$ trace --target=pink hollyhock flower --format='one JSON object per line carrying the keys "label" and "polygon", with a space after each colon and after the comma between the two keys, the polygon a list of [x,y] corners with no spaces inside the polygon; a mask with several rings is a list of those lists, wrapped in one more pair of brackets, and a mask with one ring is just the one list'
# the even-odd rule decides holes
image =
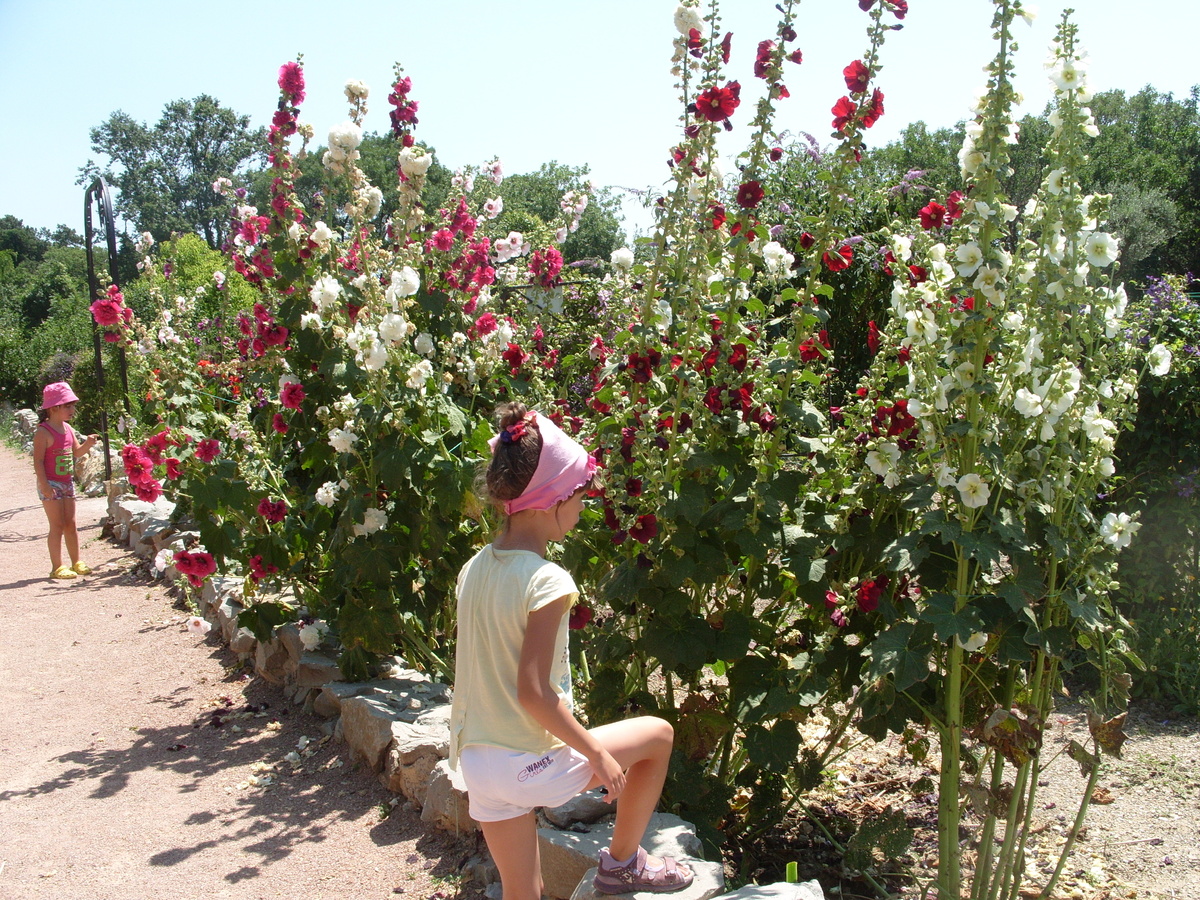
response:
{"label": "pink hollyhock flower", "polygon": [[774,41],[768,40],[763,40],[758,44],[753,71],[755,76],[764,79],[768,78],[768,73],[772,62],[772,57],[776,46]]}
{"label": "pink hollyhock flower", "polygon": [[162,490],[160,482],[152,477],[134,485],[134,491],[139,500],[147,502],[154,502],[162,496]]}
{"label": "pink hollyhock flower", "polygon": [[841,133],[854,116],[857,110],[857,105],[847,97],[843,95],[832,108],[831,111],[834,116],[832,127]]}
{"label": "pink hollyhock flower", "polygon": [[272,564],[264,564],[262,555],[258,554],[249,558],[248,563],[250,569],[251,577],[256,581],[260,580],[278,572],[278,567]]}
{"label": "pink hollyhock flower", "polygon": [[869,106],[865,106],[862,117],[862,124],[864,128],[871,128],[884,113],[884,96],[882,92],[879,88],[875,88],[872,93],[870,100]]}
{"label": "pink hollyhock flower", "polygon": [[714,86],[701,93],[696,99],[695,106],[697,113],[705,119],[711,122],[717,122],[727,120],[733,113],[740,103],[740,83],[735,80],[722,87]]}
{"label": "pink hollyhock flower", "polygon": [[924,230],[930,230],[942,227],[945,222],[947,211],[943,205],[935,201],[931,201],[919,211],[920,222],[921,226]]}
{"label": "pink hollyhock flower", "polygon": [[286,434],[289,429],[285,419],[280,413],[275,413],[273,416],[271,425],[273,430],[280,434]]}
{"label": "pink hollyhock flower", "polygon": [[277,323],[270,323],[272,324],[260,327],[260,335],[263,342],[266,346],[285,346],[289,333],[289,329]]}
{"label": "pink hollyhock flower", "polygon": [[848,245],[843,245],[834,252],[826,251],[822,256],[822,260],[827,269],[832,272],[842,271],[849,267],[854,257],[854,252],[852,247]]}
{"label": "pink hollyhock flower", "polygon": [[543,250],[533,251],[529,266],[529,271],[536,279],[541,286],[548,289],[556,285],[564,263],[561,253],[557,248],[549,247]]}
{"label": "pink hollyhock flower", "polygon": [[199,442],[193,454],[204,463],[210,463],[219,455],[221,448],[219,441],[213,438],[206,438]]}
{"label": "pink hollyhock flower", "polygon": [[92,303],[89,308],[97,325],[107,328],[122,323],[122,309],[120,303],[109,299],[101,299]]}
{"label": "pink hollyhock flower", "polygon": [[576,604],[572,609],[570,614],[568,623],[569,629],[575,630],[579,630],[585,627],[589,624],[593,617],[593,610],[585,604]]}
{"label": "pink hollyhock flower", "polygon": [[741,184],[738,189],[736,196],[736,200],[740,207],[748,209],[756,208],[761,202],[764,196],[764,192],[759,181],[751,180]]}
{"label": "pink hollyhock flower", "polygon": [[477,335],[481,337],[489,334],[493,332],[499,327],[495,315],[490,312],[485,312],[474,322],[474,329]]}
{"label": "pink hollyhock flower", "polygon": [[657,519],[655,514],[647,514],[638,517],[635,524],[629,531],[629,535],[641,543],[647,544],[657,535],[658,531]]}
{"label": "pink hollyhock flower", "polygon": [[182,469],[179,459],[174,457],[170,457],[165,460],[167,478],[171,480],[179,480],[182,476]]}
{"label": "pink hollyhock flower", "polygon": [[264,497],[259,503],[257,507],[257,511],[268,523],[277,523],[283,521],[287,512],[287,505],[285,500],[273,500],[268,497]]}
{"label": "pink hollyhock flower", "polygon": [[287,95],[293,105],[297,105],[305,99],[305,84],[302,67],[296,61],[290,61],[281,66],[278,73],[278,85],[281,91]]}
{"label": "pink hollyhock flower", "polygon": [[297,382],[290,382],[285,384],[280,393],[280,404],[286,408],[298,410],[303,402],[306,398],[306,394],[302,385]]}
{"label": "pink hollyhock flower", "polygon": [[842,70],[847,88],[852,93],[864,93],[869,85],[870,77],[870,69],[859,59],[855,59]]}

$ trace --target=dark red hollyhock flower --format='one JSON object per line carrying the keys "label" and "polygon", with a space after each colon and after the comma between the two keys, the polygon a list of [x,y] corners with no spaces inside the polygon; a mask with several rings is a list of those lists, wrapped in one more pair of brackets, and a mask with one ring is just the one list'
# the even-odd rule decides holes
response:
{"label": "dark red hollyhock flower", "polygon": [[902,346],[897,353],[897,359],[899,363],[903,364],[908,362],[910,358],[911,352],[909,346]]}
{"label": "dark red hollyhock flower", "polygon": [[753,71],[755,76],[763,79],[767,78],[769,69],[772,62],[772,57],[776,46],[774,42],[770,40],[763,40],[758,44]]}
{"label": "dark red hollyhock flower", "polygon": [[871,612],[877,609],[883,592],[888,586],[891,580],[886,576],[879,576],[878,578],[861,583],[856,594],[856,600],[859,610],[864,613]]}
{"label": "dark red hollyhock flower", "polygon": [[868,347],[872,355],[876,355],[880,348],[880,332],[875,320],[869,320],[867,341]]}
{"label": "dark red hollyhock flower", "polygon": [[847,88],[852,93],[862,93],[866,91],[870,80],[870,70],[861,60],[855,59],[842,70]]}
{"label": "dark red hollyhock flower", "polygon": [[731,32],[726,32],[720,44],[723,63],[727,64],[730,58],[732,34]]}
{"label": "dark red hollyhock flower", "polygon": [[289,430],[286,421],[280,413],[274,413],[272,420],[272,426],[273,430],[280,434],[286,434]]}
{"label": "dark red hollyhock flower", "polygon": [[928,276],[927,269],[923,267],[915,265],[909,265],[908,267],[910,284],[914,286],[926,281]]}
{"label": "dark red hollyhock flower", "polygon": [[170,457],[165,460],[167,478],[171,480],[177,480],[182,477],[182,470],[180,462],[176,457]]}
{"label": "dark red hollyhock flower", "polygon": [[724,407],[722,395],[726,385],[711,387],[706,393],[703,403],[714,415],[720,414]]}
{"label": "dark red hollyhock flower", "polygon": [[727,120],[733,113],[740,103],[740,82],[732,81],[723,87],[713,86],[699,95],[695,103],[697,113],[710,122],[717,122]]}
{"label": "dark red hollyhock flower", "polygon": [[802,63],[803,59],[803,55],[801,50],[797,49],[792,52],[788,57],[790,61],[796,64]]}
{"label": "dark red hollyhock flower", "polygon": [[871,128],[884,113],[884,96],[882,92],[879,88],[875,88],[872,93],[869,106],[865,106],[862,118],[862,124],[864,128]]}
{"label": "dark red hollyhock flower", "polygon": [[940,228],[944,225],[946,217],[946,208],[941,204],[935,201],[931,201],[919,211],[920,222],[921,226],[924,230],[929,230]]}
{"label": "dark red hollyhock flower", "polygon": [[510,374],[516,375],[524,363],[528,361],[529,355],[522,350],[518,344],[509,342],[505,351],[501,354],[501,358],[510,366]]}
{"label": "dark red hollyhock flower", "polygon": [[782,148],[778,147],[773,147],[769,152],[768,156],[771,161],[776,162],[782,158],[783,154]]}
{"label": "dark red hollyhock flower", "polygon": [[852,247],[848,245],[844,245],[834,251],[826,251],[822,256],[822,260],[827,269],[832,272],[842,271],[850,266],[854,256],[854,252]]}
{"label": "dark red hollyhock flower", "polygon": [[759,181],[751,180],[741,184],[738,189],[736,197],[737,203],[742,207],[748,209],[754,209],[760,204],[764,196],[764,192]]}
{"label": "dark red hollyhock flower", "polygon": [[198,442],[194,455],[204,463],[211,463],[217,456],[220,452],[220,443],[215,439],[209,437]]}
{"label": "dark red hollyhock flower", "polygon": [[283,521],[286,515],[287,509],[287,503],[283,500],[273,500],[268,497],[264,497],[259,503],[257,507],[257,511],[268,523],[277,523]]}
{"label": "dark red hollyhock flower", "polygon": [[801,248],[806,250],[811,248],[815,242],[815,237],[811,234],[803,231],[799,238],[799,244]]}
{"label": "dark red hollyhock flower", "polygon": [[640,497],[643,491],[643,483],[641,479],[631,478],[626,481],[625,485],[626,493],[631,497]]}
{"label": "dark red hollyhock flower", "polygon": [[689,52],[693,57],[700,58],[702,55],[702,39],[699,29],[693,28],[689,30],[689,32],[686,43]]}
{"label": "dark red hollyhock flower", "polygon": [[727,216],[725,207],[719,204],[715,204],[710,207],[712,218],[712,226],[715,231],[727,222]]}
{"label": "dark red hollyhock flower", "polygon": [[857,111],[857,105],[847,97],[843,95],[832,108],[831,111],[834,116],[832,127],[841,133],[851,120]]}
{"label": "dark red hollyhock flower", "polygon": [[260,326],[260,335],[264,343],[268,346],[285,346],[289,333],[289,329],[277,323],[272,323],[269,325]]}
{"label": "dark red hollyhock flower", "polygon": [[647,514],[638,517],[635,524],[629,531],[629,535],[641,543],[646,544],[650,541],[657,535],[658,531],[657,519],[655,514]]}
{"label": "dark red hollyhock flower", "polygon": [[861,10],[865,11],[869,11],[877,0],[858,0],[858,4]]}
{"label": "dark red hollyhock flower", "polygon": [[827,331],[821,330],[816,337],[810,337],[800,344],[798,349],[801,359],[806,362],[823,360],[827,354],[821,348],[830,349]]}
{"label": "dark red hollyhock flower", "polygon": [[898,20],[904,20],[909,8],[907,0],[887,0],[889,7]]}
{"label": "dark red hollyhock flower", "polygon": [[955,190],[948,195],[946,204],[948,217],[952,220],[956,220],[960,218],[963,212],[962,201],[965,197],[961,191]]}
{"label": "dark red hollyhock flower", "polygon": [[742,373],[746,369],[748,358],[748,351],[745,343],[739,343],[734,345],[728,360],[729,365],[738,373]]}
{"label": "dark red hollyhock flower", "polygon": [[698,370],[704,373],[710,372],[720,358],[720,351],[718,339],[714,338],[711,348],[705,354],[697,366]]}
{"label": "dark red hollyhock flower", "polygon": [[586,605],[582,604],[576,604],[571,610],[568,624],[570,629],[575,630],[579,630],[587,626],[593,618],[594,614],[592,609]]}

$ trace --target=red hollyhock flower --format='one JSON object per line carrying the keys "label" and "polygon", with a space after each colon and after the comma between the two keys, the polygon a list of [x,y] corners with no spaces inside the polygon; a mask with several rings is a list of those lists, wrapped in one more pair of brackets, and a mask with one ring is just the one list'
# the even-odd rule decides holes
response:
{"label": "red hollyhock flower", "polygon": [[529,359],[529,355],[522,350],[518,344],[509,342],[505,351],[501,354],[501,358],[510,366],[510,373],[515,376],[520,369]]}
{"label": "red hollyhock flower", "polygon": [[286,515],[287,509],[287,503],[283,500],[275,500],[268,497],[261,499],[256,510],[268,523],[277,523],[283,521]]}
{"label": "red hollyhock flower", "polygon": [[855,59],[842,70],[847,88],[852,93],[864,93],[869,85],[870,77],[870,70],[861,60]]}
{"label": "red hollyhock flower", "polygon": [[305,99],[305,82],[302,67],[296,61],[290,61],[281,66],[278,73],[278,85],[281,91],[287,95],[292,105],[297,105]]}
{"label": "red hollyhock flower", "polygon": [[839,132],[842,132],[846,126],[851,121],[857,110],[857,105],[847,97],[843,95],[832,108],[831,111],[834,116],[832,127]]}
{"label": "red hollyhock flower", "polygon": [[271,425],[273,430],[280,434],[286,434],[289,429],[285,419],[280,413],[275,413],[273,416]]}
{"label": "red hollyhock flower", "polygon": [[571,610],[568,623],[569,629],[575,630],[579,630],[587,626],[593,618],[594,614],[591,608],[583,604],[576,604]]}
{"label": "red hollyhock flower", "polygon": [[306,398],[306,394],[301,384],[297,382],[288,382],[282,389],[280,395],[280,403],[286,408],[299,410],[302,403]]}
{"label": "red hollyhock flower", "polygon": [[799,243],[800,247],[806,250],[811,248],[815,242],[815,237],[811,234],[807,232],[802,232],[799,238]]}
{"label": "red hollyhock flower", "polygon": [[768,78],[768,72],[772,63],[773,54],[776,46],[774,42],[770,40],[763,40],[758,44],[753,71],[755,76],[764,79]]}
{"label": "red hollyhock flower", "polygon": [[730,60],[732,32],[726,32],[720,44],[723,63],[727,64]]}
{"label": "red hollyhock flower", "polygon": [[909,8],[907,0],[886,0],[889,7],[898,20],[904,20]]}
{"label": "red hollyhock flower", "polygon": [[877,609],[883,592],[891,582],[887,576],[879,576],[878,578],[861,583],[856,594],[856,601],[859,610],[864,613],[871,612]]}
{"label": "red hollyhock flower", "polygon": [[816,337],[810,337],[800,344],[798,349],[801,360],[807,362],[823,360],[827,354],[821,348],[828,352],[830,348],[827,331],[821,330]]}
{"label": "red hollyhock flower", "polygon": [[641,543],[646,544],[654,538],[658,532],[657,519],[655,514],[647,514],[638,517],[635,524],[629,531],[629,535]]}
{"label": "red hollyhock flower", "polygon": [[711,387],[707,392],[703,401],[705,406],[715,415],[720,414],[724,407],[722,398],[722,394],[725,389],[725,385]]}
{"label": "red hollyhock flower", "polygon": [[739,343],[734,345],[728,360],[729,365],[740,374],[746,369],[748,359],[748,353],[747,346],[743,343]]}
{"label": "red hollyhock flower", "polygon": [[879,88],[875,88],[872,93],[869,106],[864,107],[862,118],[862,124],[864,128],[871,128],[884,113],[884,96],[882,92]]}
{"label": "red hollyhock flower", "polygon": [[251,576],[256,582],[268,576],[275,574],[279,571],[277,566],[270,564],[264,564],[262,555],[258,554],[249,558],[248,563],[250,570]]}
{"label": "red hollyhock flower", "polygon": [[759,181],[751,180],[741,184],[738,189],[736,197],[737,203],[742,207],[748,209],[754,209],[760,204],[764,196],[764,192]]}
{"label": "red hollyhock flower", "polygon": [[940,228],[944,225],[947,211],[943,205],[935,201],[931,201],[919,211],[920,222],[921,226],[924,230],[930,230]]}
{"label": "red hollyhock flower", "polygon": [[962,202],[965,197],[961,191],[956,190],[947,195],[947,214],[951,220],[956,220],[960,218],[963,212]]}
{"label": "red hollyhock flower", "polygon": [[849,267],[854,257],[854,252],[852,247],[848,245],[844,245],[834,251],[826,251],[822,256],[822,260],[827,269],[832,272],[842,271]]}
{"label": "red hollyhock flower", "polygon": [[277,323],[272,323],[260,327],[260,335],[264,343],[268,346],[285,346],[289,333],[289,329]]}
{"label": "red hollyhock flower", "polygon": [[529,265],[529,272],[543,288],[551,289],[558,283],[558,278],[564,263],[561,253],[556,247],[549,247],[542,250],[533,251]]}
{"label": "red hollyhock flower", "polygon": [[796,64],[801,64],[803,60],[802,50],[797,49],[792,52],[788,57],[790,61]]}
{"label": "red hollyhock flower", "polygon": [[927,268],[915,265],[909,265],[908,267],[910,284],[914,286],[926,281],[928,276]]}
{"label": "red hollyhock flower", "polygon": [[874,320],[869,321],[867,342],[869,350],[873,356],[877,354],[880,348],[880,331]]}
{"label": "red hollyhock flower", "polygon": [[162,491],[160,482],[152,477],[140,483],[134,485],[134,491],[139,500],[152,503],[162,496]]}
{"label": "red hollyhock flower", "polygon": [[215,439],[209,437],[198,442],[194,455],[204,463],[210,463],[217,457],[220,452],[220,443]]}
{"label": "red hollyhock flower", "polygon": [[712,226],[715,231],[727,222],[727,216],[725,207],[719,204],[715,204],[710,207],[712,219]]}
{"label": "red hollyhock flower", "polygon": [[740,103],[740,83],[735,80],[722,87],[714,86],[701,93],[697,98],[695,104],[697,114],[711,122],[717,122],[727,120],[733,113]]}
{"label": "red hollyhock flower", "polygon": [[182,469],[179,459],[174,457],[170,457],[165,460],[167,478],[171,480],[179,480],[182,476]]}
{"label": "red hollyhock flower", "polygon": [[686,43],[688,51],[693,57],[700,58],[702,55],[702,38],[699,29],[693,28],[689,30]]}
{"label": "red hollyhock flower", "polygon": [[769,159],[774,162],[779,161],[783,155],[783,150],[779,147],[774,147],[768,152]]}
{"label": "red hollyhock flower", "polygon": [[122,309],[120,303],[109,299],[101,299],[92,303],[89,308],[97,325],[104,327],[109,327],[120,324],[122,320]]}

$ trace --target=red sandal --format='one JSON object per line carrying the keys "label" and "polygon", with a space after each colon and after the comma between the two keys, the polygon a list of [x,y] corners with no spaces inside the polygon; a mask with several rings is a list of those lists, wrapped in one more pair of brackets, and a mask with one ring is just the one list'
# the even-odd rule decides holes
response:
{"label": "red sandal", "polygon": [[599,863],[593,885],[597,891],[607,894],[620,894],[638,892],[671,892],[681,890],[691,885],[693,881],[693,873],[685,866],[681,866],[673,857],[667,856],[662,857],[663,866],[653,870],[647,868],[648,855],[644,848],[639,847],[634,859],[625,866],[618,865],[613,859],[608,849],[601,850]]}

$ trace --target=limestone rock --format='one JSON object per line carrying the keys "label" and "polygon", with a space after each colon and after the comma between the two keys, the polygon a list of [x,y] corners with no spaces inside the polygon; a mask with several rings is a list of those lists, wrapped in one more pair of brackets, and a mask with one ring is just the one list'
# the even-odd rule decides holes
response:
{"label": "limestone rock", "polygon": [[451,770],[447,761],[442,759],[435,767],[430,780],[421,816],[423,821],[431,823],[436,827],[459,834],[472,833],[478,830],[478,825],[469,817],[466,787],[460,770]]}
{"label": "limestone rock", "polygon": [[449,755],[449,734],[447,728],[400,722],[394,722],[392,726],[393,740],[387,750],[380,781],[389,790],[402,794],[420,806],[424,806],[431,778],[438,763]]}
{"label": "limestone rock", "polygon": [[812,880],[804,883],[795,883],[779,882],[767,885],[748,885],[738,890],[722,896],[722,900],[825,900],[825,895],[818,881]]}
{"label": "limestone rock", "polygon": [[[610,821],[593,825],[586,833],[566,832],[542,827],[538,831],[545,894],[557,898],[571,898],[589,869],[594,869],[600,850],[610,845],[613,825]],[[685,893],[692,900],[704,900],[724,890],[721,863],[703,863],[700,842],[689,823],[671,814],[657,813],[650,819],[643,845],[651,855],[670,855],[679,859],[696,860],[698,866],[715,866],[715,876],[711,870],[706,870],[705,890],[719,881],[719,887],[712,893],[691,893],[697,889],[696,883]],[[696,881],[701,882],[700,871],[696,868]],[[587,891],[593,894],[589,877]]]}
{"label": "limestone rock", "polygon": [[565,829],[576,823],[592,824],[597,822],[605,816],[614,812],[615,805],[608,802],[599,790],[592,790],[580,794],[561,806],[543,809],[543,815],[556,827]]}
{"label": "limestone rock", "polygon": [[246,628],[237,628],[232,638],[229,642],[229,649],[241,658],[245,658],[254,652],[257,642],[252,632]]}
{"label": "limestone rock", "polygon": [[340,669],[335,661],[322,653],[302,650],[292,679],[296,685],[311,688],[319,688],[330,682],[340,681],[342,677]]}
{"label": "limestone rock", "polygon": [[391,706],[383,699],[383,695],[348,696],[340,703],[341,727],[346,741],[354,754],[362,759],[375,773],[382,769],[383,756],[392,740],[392,725],[395,719]]}
{"label": "limestone rock", "polygon": [[32,436],[36,430],[39,424],[39,418],[37,412],[31,409],[25,408],[16,411],[13,415],[13,423],[15,428],[19,435],[26,437]]}
{"label": "limestone rock", "polygon": [[274,684],[284,685],[295,671],[296,665],[282,641],[274,637],[271,641],[257,643],[255,655],[255,670],[257,675]]}

